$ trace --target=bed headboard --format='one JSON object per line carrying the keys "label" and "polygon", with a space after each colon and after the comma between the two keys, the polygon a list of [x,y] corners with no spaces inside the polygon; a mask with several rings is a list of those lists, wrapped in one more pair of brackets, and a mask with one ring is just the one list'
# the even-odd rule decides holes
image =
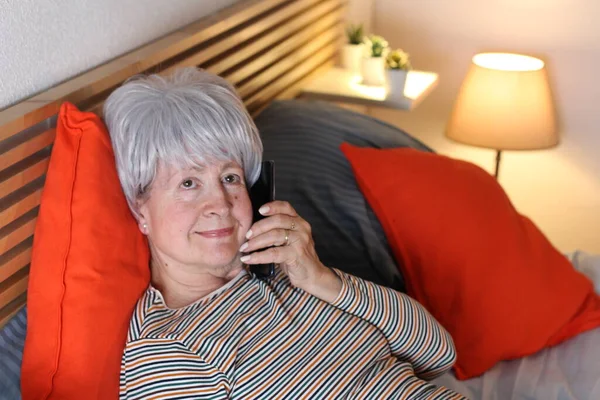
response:
{"label": "bed headboard", "polygon": [[81,109],[91,111],[101,115],[103,102],[110,92],[131,76],[140,73],[168,72],[178,67],[198,66],[224,77],[236,86],[250,113],[255,116],[274,99],[296,97],[304,83],[314,75],[333,65],[342,37],[346,0],[251,0],[238,2],[233,6],[182,28],[166,36],[6,109],[0,111],[0,327],[26,303],[29,267],[33,237],[40,199],[55,133],[56,114],[63,101],[72,102]]}

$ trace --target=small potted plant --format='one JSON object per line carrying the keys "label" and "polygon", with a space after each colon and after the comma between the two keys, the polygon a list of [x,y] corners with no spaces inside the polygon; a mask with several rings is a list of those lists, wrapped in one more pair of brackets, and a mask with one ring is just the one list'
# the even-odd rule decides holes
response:
{"label": "small potted plant", "polygon": [[410,61],[410,55],[401,49],[396,49],[388,53],[386,58],[387,70],[387,81],[388,97],[392,98],[397,97],[403,97],[404,89],[408,73],[412,68]]}
{"label": "small potted plant", "polygon": [[365,57],[362,60],[362,70],[363,84],[374,86],[382,86],[385,82],[385,66],[388,49],[388,42],[383,37],[376,35],[372,35],[365,39],[365,43],[367,48]]}
{"label": "small potted plant", "polygon": [[364,53],[364,32],[362,24],[351,24],[346,27],[346,35],[347,41],[342,50],[342,67],[347,70],[351,71],[356,74],[360,74],[360,63]]}

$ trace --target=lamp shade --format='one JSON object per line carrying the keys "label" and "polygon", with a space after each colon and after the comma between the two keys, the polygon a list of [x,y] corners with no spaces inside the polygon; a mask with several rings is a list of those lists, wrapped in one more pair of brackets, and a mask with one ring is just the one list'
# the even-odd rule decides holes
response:
{"label": "lamp shade", "polygon": [[528,150],[552,147],[558,143],[558,138],[553,103],[544,62],[536,58],[522,55],[505,53],[483,53],[474,56],[471,65],[458,94],[446,131],[446,136],[453,140],[466,144],[500,150]]}

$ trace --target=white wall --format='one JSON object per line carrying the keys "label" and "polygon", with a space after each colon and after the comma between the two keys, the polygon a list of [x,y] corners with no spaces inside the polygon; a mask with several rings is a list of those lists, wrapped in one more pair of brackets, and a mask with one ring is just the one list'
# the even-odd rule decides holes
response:
{"label": "white wall", "polygon": [[374,17],[374,6],[375,0],[349,0],[347,3],[347,9],[346,18],[349,23],[356,24],[361,23],[367,32],[372,28]]}
{"label": "white wall", "polygon": [[547,62],[561,127],[561,144],[553,150],[529,152],[504,152],[499,180],[518,209],[532,219],[561,251],[579,249],[600,254],[600,83],[600,2],[593,0],[490,0],[486,1],[460,0],[375,0],[373,29],[388,39],[392,46],[405,48],[411,54],[415,68],[439,72],[440,85],[423,104],[411,113],[373,109],[371,113],[409,131],[441,153],[475,162],[491,172],[494,166],[495,152],[452,143],[443,136],[444,127],[458,89],[474,54],[483,51],[513,51],[539,56]]}
{"label": "white wall", "polygon": [[240,0],[47,0],[0,0],[0,109],[12,104],[94,67],[181,27],[202,17],[234,3]]}

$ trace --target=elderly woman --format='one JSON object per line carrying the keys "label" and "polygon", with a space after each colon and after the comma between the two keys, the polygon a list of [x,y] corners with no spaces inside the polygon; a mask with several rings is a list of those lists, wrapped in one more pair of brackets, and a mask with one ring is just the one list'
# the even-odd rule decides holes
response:
{"label": "elderly woman", "polygon": [[[196,69],[183,69],[168,77],[154,75],[127,82],[108,97],[104,114],[114,148],[119,177],[130,206],[151,249],[151,284],[135,308],[122,361],[121,390],[122,399],[174,399],[357,398],[372,399],[405,398],[460,398],[457,394],[425,382],[449,369],[456,358],[452,341],[446,331],[418,304],[406,296],[327,267],[320,262],[314,249],[310,227],[286,201],[274,201],[259,209],[265,218],[253,224],[249,189],[259,175],[262,147],[258,131],[233,88],[224,79]],[[276,276],[261,280],[248,271],[249,264],[277,263]]]}

